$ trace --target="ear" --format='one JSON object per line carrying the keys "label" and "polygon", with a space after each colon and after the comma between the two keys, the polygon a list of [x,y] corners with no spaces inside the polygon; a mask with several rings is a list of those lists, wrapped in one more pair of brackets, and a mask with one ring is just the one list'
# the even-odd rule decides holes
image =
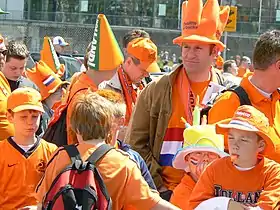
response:
{"label": "ear", "polygon": [[262,138],[260,141],[259,139],[258,146],[258,151],[259,153],[263,152],[266,146],[266,144],[264,140]]}
{"label": "ear", "polygon": [[280,70],[280,60],[278,60],[275,65],[276,65],[276,68],[279,72]]}
{"label": "ear", "polygon": [[218,55],[219,50],[217,46],[214,46],[212,50],[212,51],[211,55],[215,57],[219,56]]}
{"label": "ear", "polygon": [[14,120],[13,114],[9,112],[7,112],[7,115],[6,113],[8,121],[11,123],[13,123],[13,118]]}

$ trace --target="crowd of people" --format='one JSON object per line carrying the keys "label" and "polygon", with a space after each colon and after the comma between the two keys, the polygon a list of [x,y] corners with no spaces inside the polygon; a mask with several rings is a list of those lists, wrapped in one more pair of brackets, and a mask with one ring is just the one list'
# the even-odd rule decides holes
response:
{"label": "crowd of people", "polygon": [[229,6],[220,8],[217,0],[209,0],[203,5],[202,1],[191,0],[182,4],[182,34],[172,41],[181,47],[181,61],[161,76],[151,81],[144,80],[152,73],[162,71],[157,63],[158,55],[157,47],[148,33],[141,29],[130,30],[123,38],[122,51],[104,14],[98,15],[92,41],[86,49],[84,61],[84,70],[73,75],[70,82],[64,81],[65,68],[58,58],[68,44],[62,37],[49,38],[44,36],[41,58],[31,70],[25,68],[29,53],[27,48],[22,42],[10,40],[6,43],[4,37],[0,36],[0,150],[2,154],[0,158],[0,209],[6,210],[23,209],[132,209],[235,210],[280,210],[280,30],[272,30],[261,34],[255,45],[252,60],[246,56],[224,61],[220,55],[225,46],[220,40],[229,16]]}

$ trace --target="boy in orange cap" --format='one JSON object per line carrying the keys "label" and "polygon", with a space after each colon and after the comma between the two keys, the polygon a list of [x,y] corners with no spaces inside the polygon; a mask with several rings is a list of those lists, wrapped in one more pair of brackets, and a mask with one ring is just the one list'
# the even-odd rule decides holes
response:
{"label": "boy in orange cap", "polygon": [[172,160],[178,149],[182,148],[183,136],[185,125],[179,118],[184,117],[190,125],[193,121],[192,114],[198,97],[200,105],[205,106],[223,87],[223,79],[219,71],[213,68],[212,65],[218,51],[222,52],[225,46],[220,40],[221,35],[227,22],[229,11],[229,7],[225,7],[221,11],[217,0],[208,0],[203,7],[203,0],[191,0],[183,2],[182,9],[182,35],[173,40],[173,43],[181,46],[183,64],[179,66],[170,73],[162,76],[159,80],[151,82],[140,94],[127,130],[126,141],[145,159],[146,163],[150,166],[150,170],[156,185],[162,196],[168,201],[173,190],[180,182],[184,174],[184,170],[179,170],[172,167]]}
{"label": "boy in orange cap", "polygon": [[190,209],[188,202],[193,189],[196,183],[204,170],[211,162],[227,155],[224,151],[224,143],[223,136],[216,134],[214,126],[206,125],[201,126],[192,126],[185,129],[184,134],[184,147],[177,152],[173,160],[172,164],[174,168],[180,169],[186,172],[179,185],[174,189],[170,202],[180,208],[186,210]]}
{"label": "boy in orange cap", "polygon": [[54,145],[49,143],[34,135],[39,127],[40,117],[44,110],[41,101],[41,96],[39,92],[31,88],[18,88],[8,97],[7,106],[8,111],[7,118],[13,125],[15,130],[15,134],[0,142],[0,163],[1,167],[0,171],[2,175],[0,178],[0,203],[1,209],[17,209],[31,205],[36,205],[37,201],[34,194],[35,188],[39,181],[42,177],[52,153],[58,148]]}
{"label": "boy in orange cap", "polygon": [[66,87],[69,83],[66,81],[61,81],[61,80],[58,75],[55,74],[51,68],[46,65],[43,61],[40,61],[36,63],[34,68],[26,70],[26,76],[34,83],[35,83],[39,90],[41,94],[42,98],[42,103],[45,111],[43,115],[42,116],[42,122],[41,124],[43,133],[47,129],[48,123],[50,119],[53,115],[54,105],[59,102],[60,102],[62,98],[65,91]]}
{"label": "boy in orange cap", "polygon": [[269,123],[267,118],[262,112],[251,106],[245,105],[239,107],[232,118],[216,124],[216,132],[226,136],[229,150],[230,157],[226,157],[218,160],[207,167],[201,176],[193,191],[189,202],[192,209],[227,209],[231,210],[246,209],[261,209],[266,210],[279,208],[280,184],[280,164],[262,156],[271,152],[275,149],[269,133]]}

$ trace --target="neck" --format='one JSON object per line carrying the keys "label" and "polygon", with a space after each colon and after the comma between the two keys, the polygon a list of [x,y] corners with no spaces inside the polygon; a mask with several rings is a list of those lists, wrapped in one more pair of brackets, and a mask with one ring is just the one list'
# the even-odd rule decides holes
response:
{"label": "neck", "polygon": [[50,97],[48,98],[46,98],[44,102],[45,102],[45,103],[49,109],[53,109],[52,108],[55,103],[55,102],[53,99],[52,101]]}
{"label": "neck", "polygon": [[103,145],[101,144],[105,144],[105,139],[92,139],[90,140],[84,141],[84,143],[93,145],[98,146]]}
{"label": "neck", "polygon": [[275,79],[276,78],[270,78],[267,73],[266,71],[262,71],[258,70],[256,71],[255,71],[250,80],[252,83],[254,85],[263,91],[267,93],[272,93],[277,90],[278,86],[273,82]]}
{"label": "neck", "polygon": [[15,133],[14,137],[14,141],[19,145],[27,146],[28,145],[34,144],[37,140],[36,135],[35,137],[35,133],[34,135],[30,137],[30,136],[28,137],[24,136],[21,134],[19,134]]}
{"label": "neck", "polygon": [[90,70],[86,71],[87,76],[91,79],[96,86],[97,86],[104,81],[111,77],[112,73],[113,72],[109,70],[107,71],[99,71],[93,70]]}
{"label": "neck", "polygon": [[191,172],[189,174],[192,179],[193,179],[195,183],[199,180],[198,179],[197,175],[196,175]]}
{"label": "neck", "polygon": [[208,68],[207,70],[194,72],[187,72],[186,70],[186,73],[190,81],[195,82],[204,82],[210,80],[211,76],[211,73]]}
{"label": "neck", "polygon": [[258,158],[257,157],[252,160],[240,160],[234,161],[234,164],[239,167],[242,168],[250,168],[256,166],[258,162]]}

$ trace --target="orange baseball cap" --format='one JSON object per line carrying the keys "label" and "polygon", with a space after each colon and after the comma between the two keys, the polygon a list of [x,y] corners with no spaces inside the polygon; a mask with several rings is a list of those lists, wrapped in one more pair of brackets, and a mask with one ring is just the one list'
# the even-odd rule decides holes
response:
{"label": "orange baseball cap", "polygon": [[61,85],[65,84],[69,84],[69,82],[65,81],[61,81],[61,80],[58,75],[54,73],[52,69],[46,64],[42,61],[38,61],[40,62],[36,62],[35,67],[31,69],[26,69],[26,75],[32,82],[36,84],[36,85],[39,89],[42,97],[42,100],[44,100],[57,90]]}
{"label": "orange baseball cap", "polygon": [[137,38],[128,43],[127,49],[127,53],[130,55],[131,55],[139,60],[140,60],[141,65],[145,68],[147,72],[151,73],[156,72],[160,72],[160,69],[157,63],[157,47],[150,39],[146,38]]}
{"label": "orange baseball cap", "polygon": [[[269,133],[269,121],[267,117],[261,112],[252,106],[244,105],[239,107],[236,111],[234,115],[231,119],[224,120],[221,122],[216,124],[216,132],[219,134],[227,135],[229,129],[232,128],[246,131],[255,132],[266,142],[266,146],[264,151],[261,153],[266,154],[275,151],[275,147],[274,144],[271,139]],[[225,143],[227,144],[227,139]]]}
{"label": "orange baseball cap", "polygon": [[229,6],[225,6],[221,11],[219,4],[217,0],[207,0],[204,6],[202,0],[189,0],[183,2],[182,7],[182,31],[181,35],[173,40],[173,44],[183,45],[181,44],[186,43],[199,42],[209,44],[215,44],[221,52],[226,47],[220,40],[221,37],[228,20],[230,8]]}
{"label": "orange baseball cap", "polygon": [[35,110],[44,113],[43,104],[42,106],[41,99],[42,99],[40,93],[36,90],[32,88],[26,87],[22,87],[24,88],[19,88],[13,91],[9,97],[8,96],[7,104],[7,108],[8,110],[12,110],[13,112],[17,112],[25,110]]}

